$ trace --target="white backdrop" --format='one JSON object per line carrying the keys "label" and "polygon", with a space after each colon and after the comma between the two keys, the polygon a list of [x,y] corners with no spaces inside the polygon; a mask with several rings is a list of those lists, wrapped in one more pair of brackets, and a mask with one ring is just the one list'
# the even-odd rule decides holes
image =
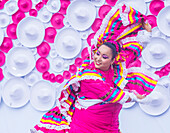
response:
{"label": "white backdrop", "polygon": [[[120,116],[120,128],[123,133],[170,133],[170,125],[169,127],[170,119],[170,108],[164,113],[158,116],[153,116],[149,115],[142,111],[137,103],[130,108],[122,109]],[[29,129],[39,122],[42,116],[46,111],[42,112],[37,110],[31,105],[30,100],[25,106],[18,108],[11,108],[7,106],[1,97],[0,107],[0,133],[29,133]],[[134,5],[135,5],[143,11],[147,10],[146,11],[146,15],[152,15],[149,9],[149,7],[151,0],[128,0]],[[74,57],[70,60],[63,58],[64,62],[66,62],[67,66],[64,66],[64,70],[60,71],[61,72],[56,72],[49,67],[49,72],[54,73],[55,75],[59,74],[63,74],[63,71],[65,70],[69,70],[69,65],[74,64],[74,60],[78,57],[81,57],[81,51]],[[12,77],[15,77],[16,75],[11,76],[6,69],[7,63],[6,65],[6,61],[0,68],[2,69],[4,75],[4,79],[0,81],[0,96],[1,96],[1,89],[3,89],[3,85]],[[81,50],[86,47],[89,44],[86,40],[88,35],[95,32],[90,28],[82,32],[78,31],[81,36],[82,46]],[[50,27],[55,27],[55,25],[51,25],[50,21],[51,15],[55,12],[47,14],[47,18],[42,19],[37,17],[43,24],[45,28]],[[164,38],[170,42],[170,37],[160,32],[157,27],[153,30],[156,31],[152,33],[152,37],[156,36]],[[48,42],[53,50],[47,57],[52,66],[51,61],[56,54],[59,58],[54,48],[54,43]],[[4,36],[0,33],[0,42],[2,41],[1,37],[12,37],[7,34],[7,25],[3,27],[0,24],[0,30],[4,32]],[[22,46],[20,40],[12,38],[12,41],[14,45],[13,47],[18,47]],[[29,48],[31,49],[36,60],[41,56],[36,53],[37,49],[35,48]],[[156,69],[146,64],[141,67],[145,67],[153,72],[161,68]],[[35,5],[40,2],[44,0],[32,0],[33,4],[32,6],[35,10]],[[96,10],[96,18],[99,18],[98,12],[101,6],[95,6]],[[42,73],[36,70],[36,67],[34,71],[38,72],[39,79],[37,80],[42,80]],[[169,5],[170,0],[161,0],[165,3],[165,7]],[[64,27],[70,26],[68,22],[67,18],[65,18]],[[6,16],[10,18],[9,24],[13,23],[11,14]],[[3,7],[0,11],[1,16],[3,12],[8,13]],[[102,3],[108,5],[108,0],[101,0]],[[143,5],[138,4],[142,1],[142,2],[147,7],[142,9],[141,8]],[[2,25],[4,21],[0,17],[0,22]],[[15,4],[17,4],[18,0],[8,0],[11,1],[15,1]],[[26,12],[25,14],[27,18],[30,13]],[[3,51],[7,59],[8,54]],[[59,31],[60,33],[60,29],[56,29],[58,35]],[[90,2],[94,2],[96,0],[89,0]],[[70,0],[71,3],[76,0]],[[55,66],[60,65],[56,63]],[[142,38],[146,40],[148,38]],[[19,78],[24,78],[25,74],[24,76]],[[54,85],[56,84],[50,83]],[[120,0],[118,1],[124,1]],[[66,14],[63,15],[66,16]],[[38,11],[39,12],[42,10]],[[9,20],[4,20],[7,21]],[[1,74],[0,77],[1,79]]]}

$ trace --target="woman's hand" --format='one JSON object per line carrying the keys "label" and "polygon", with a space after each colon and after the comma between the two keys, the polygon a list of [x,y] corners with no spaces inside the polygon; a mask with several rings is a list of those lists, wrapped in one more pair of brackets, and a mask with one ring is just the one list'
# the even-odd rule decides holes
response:
{"label": "woman's hand", "polygon": [[77,83],[73,83],[72,86],[74,91],[78,91],[80,86],[79,82],[75,82]]}
{"label": "woman's hand", "polygon": [[136,97],[141,100],[142,98],[143,100],[146,96],[138,94],[137,93]]}
{"label": "woman's hand", "polygon": [[144,23],[146,22],[142,22],[142,26],[146,31],[151,32],[152,31],[151,26],[148,22]]}

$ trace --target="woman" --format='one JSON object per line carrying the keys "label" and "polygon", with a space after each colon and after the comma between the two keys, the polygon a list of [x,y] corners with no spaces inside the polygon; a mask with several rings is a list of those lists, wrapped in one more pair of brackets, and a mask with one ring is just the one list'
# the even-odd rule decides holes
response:
{"label": "woman", "polygon": [[[52,109],[43,116],[39,124],[34,127],[31,133],[67,133],[115,133],[120,133],[118,116],[121,109],[123,103],[133,101],[141,102],[145,95],[150,94],[156,85],[157,81],[150,77],[150,76],[143,73],[137,68],[133,68],[133,63],[139,58],[143,47],[135,40],[137,34],[139,30],[145,29],[149,32],[151,30],[149,24],[146,23],[146,17],[139,12],[130,7],[123,4],[116,7],[110,11],[103,21],[100,30],[96,34],[94,38],[96,41],[92,47],[91,61],[88,59],[84,61],[77,74],[73,75],[64,87],[59,99],[56,107]],[[93,58],[93,62],[91,62]]]}

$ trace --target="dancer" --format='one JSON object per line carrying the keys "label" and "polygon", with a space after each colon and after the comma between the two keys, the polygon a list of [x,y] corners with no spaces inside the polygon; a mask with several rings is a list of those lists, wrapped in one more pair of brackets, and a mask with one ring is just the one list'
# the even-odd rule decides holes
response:
{"label": "dancer", "polygon": [[140,68],[133,67],[135,62],[140,58],[143,47],[136,39],[137,33],[141,30],[145,29],[150,32],[151,28],[146,19],[146,16],[142,14],[138,11],[124,4],[120,4],[112,9],[103,20],[101,27],[94,37],[94,39],[89,56],[84,62],[76,74],[71,77],[64,87],[57,102],[57,106],[52,109],[43,116],[39,124],[38,124],[30,131],[33,133],[105,133],[120,133],[119,126],[119,114],[123,103],[128,102],[143,102],[146,96],[150,94],[156,86],[157,82],[152,74],[141,71]]}

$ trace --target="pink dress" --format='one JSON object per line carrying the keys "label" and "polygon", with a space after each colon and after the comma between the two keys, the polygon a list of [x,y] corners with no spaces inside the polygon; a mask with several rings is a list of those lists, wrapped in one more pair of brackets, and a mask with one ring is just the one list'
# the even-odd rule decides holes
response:
{"label": "pink dress", "polygon": [[[34,133],[120,133],[119,126],[119,118],[118,116],[123,104],[129,98],[129,94],[124,91],[134,92],[140,94],[149,95],[153,90],[157,84],[157,80],[153,79],[153,76],[148,73],[144,73],[138,68],[134,67],[134,62],[138,61],[139,57],[141,56],[141,52],[143,48],[135,39],[137,34],[142,28],[141,21],[147,18],[139,12],[130,7],[126,7],[125,5],[118,9],[116,8],[110,11],[107,16],[110,15],[111,19],[106,18],[106,23],[103,19],[103,28],[105,29],[100,28],[100,34],[96,34],[96,38],[94,37],[98,44],[95,50],[105,41],[111,41],[116,39],[121,45],[121,50],[116,59],[116,63],[109,70],[104,72],[99,70],[95,68],[93,63],[91,64],[89,60],[84,60],[84,62],[80,68],[78,73],[72,76],[63,89],[60,96],[58,100],[58,105],[54,108],[49,111],[41,118],[40,123],[36,125],[32,131]],[[91,106],[85,109],[85,108],[80,109],[77,105],[78,101],[80,98],[86,101],[93,99],[98,99],[102,101],[102,102]],[[78,91],[73,89],[73,84],[78,82],[80,83],[80,87]]]}
{"label": "pink dress", "polygon": [[[120,133],[119,126],[119,120],[118,116],[120,111],[122,107],[122,105],[118,103],[109,103],[107,104],[99,104],[91,106],[86,109],[81,109],[75,108],[75,111],[73,116],[71,126],[70,124],[71,129],[70,129],[69,133]],[[96,88],[93,89],[86,86],[89,86],[94,83],[87,80],[83,80],[82,82],[81,80],[81,90],[79,94],[81,96],[79,97],[84,96],[90,99],[98,99],[103,95],[105,91],[109,91],[110,90],[105,90],[99,85],[96,90]],[[110,67],[110,70],[103,72],[102,71],[95,69],[98,71],[105,77],[106,82],[113,86],[112,78],[111,76],[113,72]]]}

